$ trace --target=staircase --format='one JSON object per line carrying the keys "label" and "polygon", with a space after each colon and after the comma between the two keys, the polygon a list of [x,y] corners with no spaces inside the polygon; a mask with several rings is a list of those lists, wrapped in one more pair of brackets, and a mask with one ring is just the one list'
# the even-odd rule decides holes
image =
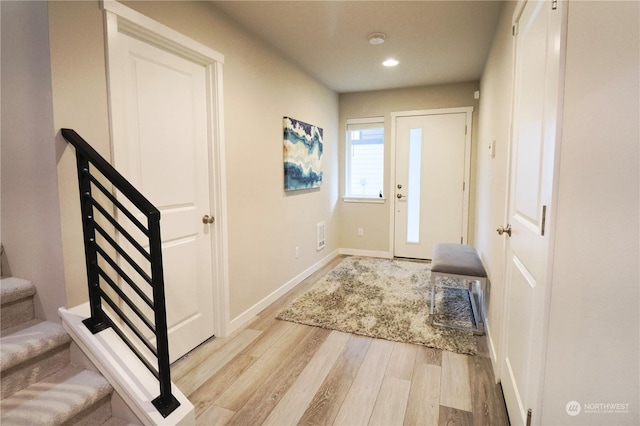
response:
{"label": "staircase", "polygon": [[111,396],[114,388],[98,373],[73,365],[70,354],[71,339],[60,324],[35,319],[33,297],[36,289],[31,282],[13,277],[0,279],[0,373],[1,379],[0,424],[5,425],[39,425],[82,424],[119,426],[128,424],[111,416]]}

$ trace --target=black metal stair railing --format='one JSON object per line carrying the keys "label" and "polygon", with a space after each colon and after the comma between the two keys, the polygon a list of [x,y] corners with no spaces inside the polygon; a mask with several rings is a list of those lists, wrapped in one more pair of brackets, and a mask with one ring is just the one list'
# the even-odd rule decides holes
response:
{"label": "black metal stair railing", "polygon": [[[152,403],[165,418],[181,404],[172,394],[170,372],[165,293],[162,260],[159,210],[151,203],[81,137],[73,129],[61,129],[62,136],[75,147],[76,152],[83,230],[91,316],[83,322],[94,334],[110,327],[143,363],[159,381],[160,394]],[[147,223],[143,224],[123,202],[133,205],[146,219]],[[119,199],[100,182],[100,174],[123,198]],[[113,225],[112,233],[108,232],[96,219],[96,212],[107,221],[102,221],[103,226]],[[120,221],[127,221],[141,237],[137,238]],[[143,352],[156,357],[157,367],[152,363]],[[152,332],[153,338],[146,338],[142,326]],[[98,199],[105,197],[110,205],[105,207]],[[140,265],[133,257],[142,257],[146,264]],[[111,296],[116,294],[122,303],[115,301]],[[102,301],[111,309],[103,308]],[[127,273],[124,269],[130,269],[134,272]],[[113,238],[116,233],[121,238]],[[148,243],[148,250],[143,247]]]}

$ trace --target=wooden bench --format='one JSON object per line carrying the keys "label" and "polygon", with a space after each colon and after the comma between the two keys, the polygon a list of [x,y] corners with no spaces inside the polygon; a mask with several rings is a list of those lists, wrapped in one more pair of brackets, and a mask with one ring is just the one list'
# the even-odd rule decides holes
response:
{"label": "wooden bench", "polygon": [[[431,268],[431,292],[430,315],[432,324],[440,326],[469,330],[478,335],[483,335],[485,331],[484,299],[483,292],[486,285],[487,274],[475,248],[469,245],[440,243],[434,245]],[[474,327],[470,329],[435,322],[433,319],[435,302],[436,281],[438,277],[448,277],[462,279],[468,284],[468,293],[474,317]]]}

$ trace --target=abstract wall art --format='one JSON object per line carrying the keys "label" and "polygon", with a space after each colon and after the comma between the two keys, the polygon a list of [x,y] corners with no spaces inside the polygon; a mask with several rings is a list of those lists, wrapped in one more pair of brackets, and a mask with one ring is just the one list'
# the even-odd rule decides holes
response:
{"label": "abstract wall art", "polygon": [[284,139],[284,189],[287,191],[313,188],[317,188],[321,185],[323,176],[321,168],[321,163],[323,152],[323,129],[316,126],[293,119],[289,117],[283,117]]}

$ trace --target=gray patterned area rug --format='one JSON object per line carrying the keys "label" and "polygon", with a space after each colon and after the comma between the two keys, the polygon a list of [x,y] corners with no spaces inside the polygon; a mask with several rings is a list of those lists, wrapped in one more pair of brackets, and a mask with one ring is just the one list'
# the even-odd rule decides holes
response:
{"label": "gray patterned area rug", "polygon": [[[429,325],[430,263],[358,257],[347,257],[309,290],[283,309],[278,315],[279,319],[387,340],[418,344],[449,351],[466,354],[477,354],[477,347],[473,333],[460,330]],[[435,320],[464,327],[472,327],[473,315],[468,295],[461,281],[445,278],[447,282],[437,283]],[[443,283],[447,288],[438,288]]]}

